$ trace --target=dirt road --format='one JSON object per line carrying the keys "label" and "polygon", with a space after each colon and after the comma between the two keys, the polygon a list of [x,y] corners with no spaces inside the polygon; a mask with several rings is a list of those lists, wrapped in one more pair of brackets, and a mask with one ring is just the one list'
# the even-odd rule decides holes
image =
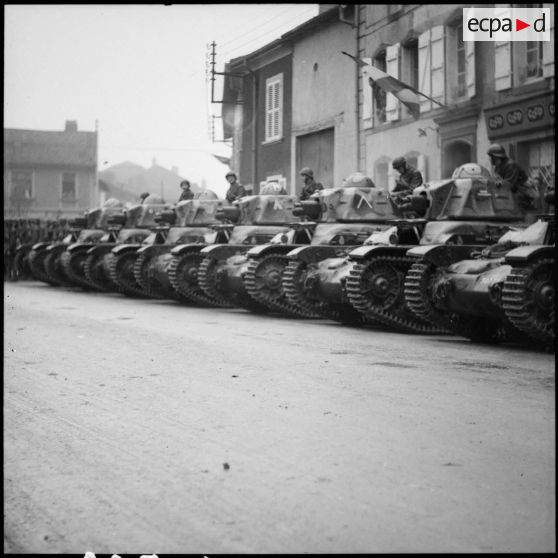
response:
{"label": "dirt road", "polygon": [[457,337],[407,335],[341,326],[327,321],[306,321],[256,315],[240,310],[189,308],[170,301],[141,300],[53,288],[37,282],[4,283],[4,551],[14,553],[250,553],[555,552],[555,390],[554,355],[519,348],[479,346]]}

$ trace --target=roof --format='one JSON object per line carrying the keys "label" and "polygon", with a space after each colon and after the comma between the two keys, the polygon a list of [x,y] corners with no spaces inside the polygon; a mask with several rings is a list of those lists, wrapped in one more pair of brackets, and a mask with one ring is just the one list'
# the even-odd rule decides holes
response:
{"label": "roof", "polygon": [[4,164],[12,166],[17,165],[43,165],[93,167],[97,167],[97,132],[67,131],[44,131],[4,128]]}

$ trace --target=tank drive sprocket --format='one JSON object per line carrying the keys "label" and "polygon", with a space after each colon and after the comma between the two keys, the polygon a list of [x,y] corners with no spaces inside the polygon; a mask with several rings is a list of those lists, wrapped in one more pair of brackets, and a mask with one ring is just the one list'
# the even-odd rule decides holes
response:
{"label": "tank drive sprocket", "polygon": [[153,286],[149,279],[149,265],[153,257],[153,256],[146,252],[142,252],[136,256],[133,268],[133,272],[135,280],[142,290],[144,294],[151,298],[163,299],[168,298],[168,295],[160,290]]}
{"label": "tank drive sprocket", "polygon": [[208,297],[211,301],[211,305],[219,307],[230,308],[235,306],[217,290],[215,281],[216,279],[215,275],[219,264],[218,260],[211,258],[204,257],[198,271],[198,283]]}
{"label": "tank drive sprocket", "polygon": [[31,272],[34,278],[38,280],[49,284],[53,284],[50,278],[44,270],[44,261],[47,254],[45,250],[38,251],[32,249],[29,253],[28,257],[28,261]]}
{"label": "tank drive sprocket", "polygon": [[109,292],[117,288],[107,276],[101,271],[102,267],[102,259],[105,257],[112,257],[112,254],[94,254],[88,254],[85,260],[84,267],[84,274],[88,284],[95,290],[103,292]]}
{"label": "tank drive sprocket", "polygon": [[91,289],[91,286],[85,276],[85,261],[87,257],[87,254],[85,250],[79,250],[74,253],[66,250],[61,256],[61,263],[68,278],[72,281],[74,285],[87,289]]}
{"label": "tank drive sprocket", "polygon": [[275,254],[271,254],[258,258],[251,258],[244,281],[246,289],[250,296],[261,303],[267,306],[270,310],[301,318],[316,318],[320,317],[319,315],[294,305],[288,301],[282,289],[282,276],[290,261],[285,255]]}
{"label": "tank drive sprocket", "polygon": [[410,266],[414,259],[404,256],[379,255],[368,260],[354,264],[347,279],[347,290],[350,301],[357,310],[370,318],[399,331],[408,333],[431,334],[447,333],[446,329],[420,318],[407,309],[405,302],[404,289],[405,277]]}
{"label": "tank drive sprocket", "polygon": [[110,262],[109,267],[111,280],[117,285],[120,292],[128,296],[139,297],[145,297],[146,295],[136,282],[133,272],[133,268],[137,255],[135,251],[114,255]]}
{"label": "tank drive sprocket", "polygon": [[547,346],[553,346],[555,339],[554,323],[555,315],[555,276],[554,269],[555,263],[552,258],[541,258],[524,267],[512,268],[511,272],[506,279],[502,291],[502,303],[505,314],[515,327],[530,337],[534,341]]}

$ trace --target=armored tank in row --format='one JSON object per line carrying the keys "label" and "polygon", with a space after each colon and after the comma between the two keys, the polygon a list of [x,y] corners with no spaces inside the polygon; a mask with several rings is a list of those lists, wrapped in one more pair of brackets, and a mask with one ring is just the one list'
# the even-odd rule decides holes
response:
{"label": "armored tank in row", "polygon": [[[488,170],[475,163],[461,165],[455,170],[451,179],[429,183],[416,189],[414,194],[426,198],[428,206],[423,227],[418,227],[418,222],[408,221],[397,224],[390,233],[380,238],[370,238],[369,244],[350,253],[349,259],[354,263],[346,282],[349,299],[354,307],[368,317],[394,329],[404,332],[428,333],[432,331],[432,326],[447,330],[445,322],[433,322],[414,312],[408,306],[405,295],[406,277],[415,259],[407,253],[413,244],[423,246],[439,246],[439,250],[455,254],[464,253],[463,245],[477,248],[493,244],[512,227],[527,227],[526,216],[509,188],[499,187],[492,182]],[[422,229],[421,234],[402,236],[399,231],[412,226],[417,233]],[[408,243],[410,237],[414,242]]]}
{"label": "armored tank in row", "polygon": [[415,262],[410,269],[405,286],[405,296],[412,311],[423,318],[442,325],[452,332],[479,342],[494,342],[526,338],[545,347],[554,345],[555,263],[554,255],[555,239],[554,189],[545,197],[551,205],[548,213],[540,215],[536,222],[529,226],[511,230],[501,237],[497,243],[482,250],[469,246],[454,247],[450,250],[440,246],[410,250],[409,255]]}

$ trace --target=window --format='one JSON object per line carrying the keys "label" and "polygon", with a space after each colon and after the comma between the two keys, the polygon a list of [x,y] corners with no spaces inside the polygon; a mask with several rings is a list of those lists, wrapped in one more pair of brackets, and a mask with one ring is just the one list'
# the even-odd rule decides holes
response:
{"label": "window", "polygon": [[62,175],[62,201],[75,201],[76,195],[76,174],[72,172],[63,172]]}
{"label": "window", "polygon": [[456,54],[456,59],[457,85],[456,96],[461,97],[465,96],[467,90],[466,87],[466,61],[465,46],[462,38],[463,36],[463,27],[461,22],[456,28],[455,44]]}
{"label": "window", "polygon": [[[418,41],[415,39],[402,46],[401,52],[400,73],[402,81],[415,89],[419,90],[418,65],[419,67]],[[410,116],[410,111],[402,104],[403,117]]]}
{"label": "window", "polygon": [[[436,26],[421,34],[419,38],[419,85],[418,89],[426,95],[441,103],[445,103],[445,60],[444,37],[444,26]],[[438,106],[424,96],[421,100],[421,113],[429,111]]]}
{"label": "window", "polygon": [[33,196],[33,175],[32,171],[13,170],[15,171],[11,171],[11,196],[14,201],[20,201],[31,200]]}
{"label": "window", "polygon": [[540,78],[543,74],[543,69],[542,42],[538,41],[526,41],[526,79]]}
{"label": "window", "polygon": [[283,74],[279,74],[266,80],[265,123],[265,142],[278,140],[282,138],[282,126],[283,82]]}
{"label": "window", "polygon": [[446,99],[451,102],[469,99],[475,95],[476,90],[475,79],[476,81],[475,54],[475,42],[471,41],[463,42],[463,26],[461,20],[457,23],[449,26],[445,28],[447,49],[446,56]]}

